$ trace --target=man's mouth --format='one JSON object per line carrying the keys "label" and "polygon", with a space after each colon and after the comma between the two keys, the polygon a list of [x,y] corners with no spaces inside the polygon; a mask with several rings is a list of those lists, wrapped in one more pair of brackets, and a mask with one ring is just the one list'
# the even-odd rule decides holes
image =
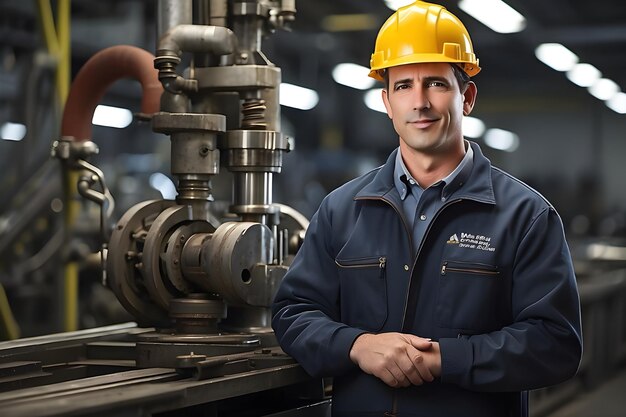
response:
{"label": "man's mouth", "polygon": [[417,128],[424,129],[429,127],[433,125],[438,120],[432,119],[420,119],[418,120],[410,121],[409,124]]}

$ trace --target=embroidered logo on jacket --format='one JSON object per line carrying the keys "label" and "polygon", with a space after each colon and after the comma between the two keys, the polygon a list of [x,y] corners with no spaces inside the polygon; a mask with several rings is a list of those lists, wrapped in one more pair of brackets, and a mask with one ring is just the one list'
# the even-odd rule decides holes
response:
{"label": "embroidered logo on jacket", "polygon": [[460,232],[460,239],[456,233],[449,237],[446,243],[449,244],[457,244],[461,248],[472,249],[493,252],[496,248],[491,246],[491,237],[486,236],[482,235],[473,235],[475,234]]}
{"label": "embroidered logo on jacket", "polygon": [[446,243],[449,244],[459,244],[460,242],[458,238],[457,234],[453,234],[448,240]]}

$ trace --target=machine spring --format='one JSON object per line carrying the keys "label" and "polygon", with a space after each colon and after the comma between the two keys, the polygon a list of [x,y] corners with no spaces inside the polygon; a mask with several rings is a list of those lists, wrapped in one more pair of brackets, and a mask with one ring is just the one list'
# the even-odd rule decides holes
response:
{"label": "machine spring", "polygon": [[254,98],[256,99],[247,99],[242,102],[242,129],[259,130],[264,130],[268,127],[265,118],[265,113],[266,109],[265,100]]}

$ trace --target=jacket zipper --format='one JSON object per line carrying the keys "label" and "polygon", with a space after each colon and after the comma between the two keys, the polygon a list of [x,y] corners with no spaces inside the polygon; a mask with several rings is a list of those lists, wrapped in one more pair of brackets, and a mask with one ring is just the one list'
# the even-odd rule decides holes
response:
{"label": "jacket zipper", "polygon": [[380,256],[377,263],[358,264],[352,265],[347,265],[343,264],[336,260],[335,261],[335,262],[339,267],[344,268],[361,268],[374,267],[378,266],[379,268],[384,269],[386,265],[386,257],[384,257]]}
{"label": "jacket zipper", "polygon": [[410,273],[409,286],[407,289],[405,300],[403,315],[401,330],[403,332],[406,330],[404,329],[406,318],[408,305],[408,301],[411,287],[414,269],[426,239],[432,226],[441,212],[446,208],[453,204],[463,201],[463,199],[456,199],[458,200],[453,200],[442,206],[435,214],[435,215],[425,231],[424,236],[419,247],[416,255],[413,261],[413,264]]}
{"label": "jacket zipper", "polygon": [[441,270],[441,275],[446,275],[447,272],[458,272],[474,274],[485,275],[499,275],[499,271],[487,269],[477,268],[465,268],[449,267],[447,263],[443,263]]}
{"label": "jacket zipper", "polygon": [[[394,209],[400,218],[403,224],[409,240],[409,245],[410,253],[413,254],[413,244],[412,234],[403,215],[397,207],[390,201],[382,197],[361,197],[354,200],[376,200],[383,201]],[[392,392],[392,407],[391,411],[385,413],[385,416],[395,416],[397,413],[397,394],[395,388]],[[406,305],[408,301],[408,290],[407,293],[407,298],[405,301],[405,310],[404,314],[406,315]],[[417,257],[413,262],[413,267],[414,267]],[[409,289],[410,287],[411,278],[409,278]],[[411,277],[413,271],[411,268]],[[402,323],[404,323],[404,319],[403,317]]]}

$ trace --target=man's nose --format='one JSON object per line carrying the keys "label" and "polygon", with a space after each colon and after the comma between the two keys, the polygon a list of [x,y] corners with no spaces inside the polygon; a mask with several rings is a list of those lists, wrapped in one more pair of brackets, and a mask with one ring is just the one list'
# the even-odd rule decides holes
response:
{"label": "man's nose", "polygon": [[430,108],[430,102],[427,93],[424,89],[417,88],[413,90],[413,109],[416,110],[426,109]]}

